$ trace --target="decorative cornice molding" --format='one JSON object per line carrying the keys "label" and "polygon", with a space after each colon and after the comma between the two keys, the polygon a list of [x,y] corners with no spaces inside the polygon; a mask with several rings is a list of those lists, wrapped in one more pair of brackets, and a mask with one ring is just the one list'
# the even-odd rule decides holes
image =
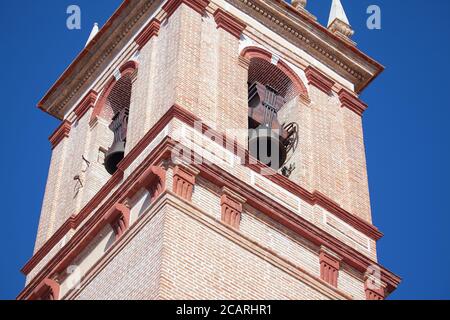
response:
{"label": "decorative cornice molding", "polygon": [[237,190],[247,198],[248,205],[265,214],[270,218],[291,230],[300,236],[319,246],[325,246],[341,257],[343,262],[361,272],[364,273],[371,267],[376,266],[379,268],[381,277],[385,283],[387,283],[388,292],[394,291],[402,280],[365,255],[353,248],[345,244],[341,241],[318,227],[302,218],[297,214],[285,208],[275,201],[267,198],[266,196],[261,194],[252,187],[239,180],[232,175],[214,165],[205,163],[197,166],[200,168],[200,175],[205,179],[214,183],[219,186],[225,186]]}
{"label": "decorative cornice molding", "polygon": [[98,97],[98,93],[96,91],[92,90],[83,98],[83,99],[80,103],[75,109],[74,112],[78,121],[79,120],[90,110],[88,109],[94,108],[95,104],[96,101]]}
{"label": "decorative cornice molding", "polygon": [[314,86],[325,93],[329,95],[330,95],[335,82],[330,79],[322,73],[315,68],[311,66],[309,66],[305,69],[305,73],[308,80],[308,84]]}
{"label": "decorative cornice molding", "polygon": [[135,238],[142,228],[155,218],[155,217],[164,207],[169,206],[178,210],[182,213],[200,223],[208,229],[217,233],[233,243],[256,256],[268,261],[278,269],[306,284],[332,300],[352,300],[352,297],[345,293],[341,290],[324,284],[317,276],[310,273],[288,259],[279,255],[262,244],[254,242],[252,239],[226,226],[200,208],[176,196],[167,189],[162,197],[158,198],[151,206],[150,211],[139,220],[122,239],[113,246],[87,273],[79,287],[68,292],[63,298],[66,300],[77,300],[87,285],[100,274],[113,258],[126,247],[133,238]]}
{"label": "decorative cornice molding", "polygon": [[[132,32],[141,19],[157,1],[155,0],[147,0],[143,1],[124,1],[119,8],[100,30],[96,36],[81,52],[45,95],[37,105],[40,109],[62,120],[64,116],[64,110],[69,102],[76,96],[86,83],[98,70],[111,55],[122,41]],[[64,86],[67,93],[61,94],[58,90]],[[120,22],[119,19],[126,20]]]}
{"label": "decorative cornice molding", "polygon": [[[303,12],[297,10],[285,1],[261,0],[229,0],[236,6],[268,27],[279,33],[298,46],[351,82],[355,83],[356,91],[359,93],[384,70],[383,66],[362,52],[354,46],[349,44],[341,38],[328,30]],[[314,34],[311,30],[317,30]],[[338,46],[341,50],[335,50]],[[317,35],[323,36],[318,38]]]}
{"label": "decorative cornice molding", "polygon": [[[46,255],[70,230],[78,228],[92,212],[96,208],[103,202],[105,197],[112,192],[123,178],[125,172],[172,119],[176,118],[185,123],[194,126],[196,122],[201,121],[199,118],[177,105],[173,105],[168,111],[125,157],[119,164],[117,172],[110,179],[77,215],[74,215],[65,222],[46,243],[42,246],[22,269],[22,273],[28,275]],[[377,228],[358,217],[341,208],[339,205],[322,194],[318,192],[311,193],[282,175],[277,174],[268,178],[274,183],[298,196],[312,205],[316,204],[322,207],[362,233],[374,240],[380,240],[383,235]],[[233,143],[240,154],[249,154],[236,143],[227,142],[233,145]],[[261,168],[257,165],[249,165],[250,169],[254,170],[258,173]],[[202,130],[212,132],[208,126],[204,125]]]}
{"label": "decorative cornice molding", "polygon": [[166,4],[164,5],[162,9],[167,13],[168,20],[179,7],[182,3],[188,6],[199,13],[199,14],[203,15],[210,2],[209,0],[168,0]]}
{"label": "decorative cornice molding", "polygon": [[[19,295],[19,299],[25,299],[39,282],[55,272],[62,270],[64,265],[80,250],[83,239],[90,237],[91,233],[111,208],[118,203],[124,203],[132,194],[129,190],[136,190],[135,186],[142,181],[147,181],[146,176],[155,172],[147,169],[153,165],[159,164],[171,156],[177,143],[170,138],[165,138],[146,158],[123,183],[119,184],[123,177],[123,171],[131,165],[167,124],[174,118],[193,126],[199,119],[179,106],[173,106],[153,128],[144,137],[119,165],[119,169],[111,179],[77,216],[75,215],[68,220],[33,257],[22,270],[25,274],[29,274],[51,251],[58,242],[71,230],[76,230],[75,234],[66,246],[58,252],[32,280],[25,290]],[[252,187],[241,181],[237,181],[234,176],[212,164],[202,164],[189,171],[195,175],[198,170],[202,177],[222,187],[226,187],[241,196],[245,196],[249,205],[266,214],[273,219],[312,242],[320,246],[325,246],[342,257],[343,261],[358,270],[364,272],[371,266],[379,266],[382,279],[386,283],[388,292],[392,292],[400,282],[399,278],[366,256],[314,225],[260,193]],[[311,203],[317,203],[318,194],[311,194],[299,186],[293,188],[294,183],[277,174],[272,180]],[[352,225],[356,222],[364,225],[371,230],[378,230],[348,213],[344,213],[354,219]],[[341,217],[343,213],[332,208],[332,213],[336,213]],[[211,129],[204,125],[201,129],[205,132]],[[257,170],[257,167],[248,165],[252,169]],[[83,224],[83,228],[78,227]]]}
{"label": "decorative cornice molding", "polygon": [[65,120],[58,128],[49,138],[50,144],[51,142],[52,149],[54,149],[66,138],[68,138],[71,130],[72,124],[67,120]]}
{"label": "decorative cornice molding", "polygon": [[360,116],[362,116],[367,109],[368,108],[367,104],[363,103],[363,102],[348,91],[344,89],[342,89],[338,94],[343,108],[344,107],[345,107],[351,110]]}
{"label": "decorative cornice molding", "polygon": [[[347,44],[335,35],[302,12],[296,10],[290,5],[284,1],[260,0],[228,0],[242,10],[277,32],[325,64],[336,70],[342,76],[355,84],[357,94],[363,90],[377,75],[383,71],[384,67],[357,49]],[[144,1],[124,1],[120,8],[116,11],[97,35],[79,55],[50,89],[38,104],[40,109],[62,120],[67,106],[74,97],[84,88],[86,83],[95,75],[98,70],[129,34],[135,30],[141,19],[159,1],[153,0]],[[208,0],[170,0],[171,5],[175,8],[183,2],[201,13],[207,5]],[[321,40],[310,35],[311,28],[316,29],[325,37]],[[342,45],[345,52],[341,50],[337,51],[334,47]]]}
{"label": "decorative cornice molding", "polygon": [[138,45],[140,50],[144,47],[147,42],[154,37],[157,37],[159,34],[161,23],[158,19],[152,19],[149,23],[141,32],[135,39],[135,41]]}
{"label": "decorative cornice molding", "polygon": [[223,10],[219,8],[214,14],[214,16],[217,26],[218,29],[222,29],[228,32],[238,39],[240,39],[241,36],[246,27],[247,27],[245,23],[241,21],[237,18],[231,15]]}
{"label": "decorative cornice molding", "polygon": [[[384,236],[376,227],[369,223],[345,210],[338,204],[318,191],[311,193],[282,175],[274,173],[274,175],[270,175],[268,179],[304,200],[313,205],[315,204],[320,206],[327,210],[331,213],[373,240],[378,241]],[[201,119],[177,105],[173,105],[154,127],[147,133],[129,153],[119,165],[119,168],[123,173],[132,163],[164,128],[173,118],[177,118],[187,124],[194,126],[195,123],[201,122]],[[248,151],[234,141],[229,141],[227,145],[234,145],[238,151],[238,154],[249,156]],[[264,166],[262,165],[249,165],[249,168],[259,173]],[[211,132],[215,131],[203,124],[202,130]],[[216,131],[214,136],[221,136]]]}

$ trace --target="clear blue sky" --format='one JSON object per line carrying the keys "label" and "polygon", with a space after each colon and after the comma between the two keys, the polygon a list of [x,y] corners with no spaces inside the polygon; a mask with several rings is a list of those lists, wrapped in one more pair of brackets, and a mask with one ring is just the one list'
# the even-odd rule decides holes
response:
{"label": "clear blue sky", "polygon": [[[450,87],[448,77],[450,73],[450,31],[447,20],[450,9],[450,1],[446,0],[401,0],[343,0],[349,18],[356,32],[354,39],[360,48],[388,68],[361,96],[371,106],[364,119],[374,222],[386,235],[379,243],[380,262],[404,278],[402,285],[391,299],[450,299],[450,231],[450,204],[446,202],[450,196],[450,126],[448,122],[450,114]],[[82,48],[94,22],[104,23],[119,5],[121,0],[75,1],[82,8],[82,31],[69,31],[66,27],[66,9],[72,2],[59,0],[0,1],[1,52],[2,70],[0,77],[3,117],[0,125],[1,135],[1,186],[2,220],[0,236],[0,299],[13,299],[24,286],[24,279],[19,270],[32,255],[34,243],[50,158],[50,148],[47,138],[58,125],[57,121],[39,111],[35,105],[47,90]],[[366,8],[373,3],[382,8],[382,31],[369,31],[366,27]],[[326,24],[331,0],[309,0],[308,8],[322,23]]]}

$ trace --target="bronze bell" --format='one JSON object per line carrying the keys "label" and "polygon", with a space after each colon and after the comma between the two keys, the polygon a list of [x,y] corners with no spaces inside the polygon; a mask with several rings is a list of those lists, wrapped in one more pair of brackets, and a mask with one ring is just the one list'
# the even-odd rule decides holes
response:
{"label": "bronze bell", "polygon": [[125,109],[115,115],[111,124],[109,128],[113,131],[114,135],[114,141],[112,145],[106,154],[105,159],[105,167],[108,173],[112,175],[117,171],[117,167],[119,163],[123,159],[125,154],[126,139],[128,116],[128,110]]}
{"label": "bronze bell", "polygon": [[273,89],[257,82],[249,86],[249,148],[250,154],[266,165],[276,170],[282,167],[287,159],[287,150],[285,142],[289,135],[281,125],[278,120],[278,112],[286,103],[285,99],[281,96]]}
{"label": "bronze bell", "polygon": [[250,130],[249,145],[250,154],[256,158],[262,163],[267,165],[275,170],[277,170],[283,166],[287,159],[287,153],[286,148],[279,135],[275,130],[261,126],[256,129]]}

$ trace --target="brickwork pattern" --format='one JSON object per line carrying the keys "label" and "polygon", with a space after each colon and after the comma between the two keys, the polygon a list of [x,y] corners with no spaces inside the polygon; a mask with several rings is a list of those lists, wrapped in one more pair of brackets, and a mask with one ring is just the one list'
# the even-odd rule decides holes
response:
{"label": "brickwork pattern", "polygon": [[[326,299],[323,294],[274,265],[208,228],[203,224],[175,208],[168,206],[163,209],[106,265],[87,283],[75,298],[82,299],[268,299]],[[131,100],[127,148],[128,153],[158,121],[173,104],[178,104],[202,119],[208,125],[220,132],[247,127],[248,80],[256,76],[248,69],[250,65],[239,59],[239,39],[223,29],[218,29],[210,12],[202,15],[182,3],[168,21],[163,22],[159,33],[142,47],[139,54],[139,67],[131,95],[118,95]],[[282,123],[297,122],[299,127],[299,145],[286,164],[295,164],[295,169],[290,178],[311,192],[319,191],[353,214],[371,223],[371,214],[361,116],[342,106],[336,93],[327,94],[311,85],[307,88],[312,103],[294,95],[291,84],[282,76],[282,88],[289,97],[289,102],[278,115]],[[71,135],[60,142],[53,151],[36,244],[36,252],[70,216],[79,212],[110,178],[103,166],[103,158],[113,139],[108,120],[112,113],[92,120],[90,110],[80,119],[73,121]],[[244,205],[238,232],[261,246],[316,278],[320,278],[319,248],[249,206]],[[199,177],[193,187],[192,203],[200,208],[219,223],[221,219],[221,188]],[[344,264],[339,272],[338,289],[356,299],[365,299],[363,275]],[[299,212],[321,220],[316,223],[345,243],[358,243],[360,235],[356,233],[345,235],[333,229],[333,219],[323,220],[324,210],[301,201]],[[70,237],[72,232],[33,270],[28,279],[32,279]],[[250,183],[248,168],[241,167],[232,171],[236,177]],[[126,177],[152,149],[148,148],[129,169]],[[172,169],[169,169],[167,188],[171,191],[173,184]],[[375,259],[375,246],[370,240],[370,255]],[[112,71],[98,83],[105,83],[114,75]],[[134,212],[133,220],[138,219],[143,212]],[[244,136],[238,140],[244,147],[247,143]],[[179,122],[174,121],[174,129],[182,127]],[[360,244],[364,245],[364,236]]]}

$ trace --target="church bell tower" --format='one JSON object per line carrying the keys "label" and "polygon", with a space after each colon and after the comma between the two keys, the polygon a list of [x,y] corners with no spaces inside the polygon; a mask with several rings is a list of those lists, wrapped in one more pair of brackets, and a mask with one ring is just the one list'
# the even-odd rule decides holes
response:
{"label": "church bell tower", "polygon": [[61,124],[50,138],[52,155],[34,255],[22,270],[27,277],[27,285],[17,298],[27,300],[144,299],[257,299],[384,300],[399,284],[401,279],[378,263],[376,245],[382,234],[372,223],[362,123],[367,106],[358,96],[384,69],[380,64],[359,50],[351,38],[354,33],[340,0],[332,0],[330,20],[326,28],[307,10],[307,0],[294,0],[290,3],[279,0],[137,0],[124,2],[102,28],[95,26],[87,45],[39,103],[39,109],[61,120]]}

